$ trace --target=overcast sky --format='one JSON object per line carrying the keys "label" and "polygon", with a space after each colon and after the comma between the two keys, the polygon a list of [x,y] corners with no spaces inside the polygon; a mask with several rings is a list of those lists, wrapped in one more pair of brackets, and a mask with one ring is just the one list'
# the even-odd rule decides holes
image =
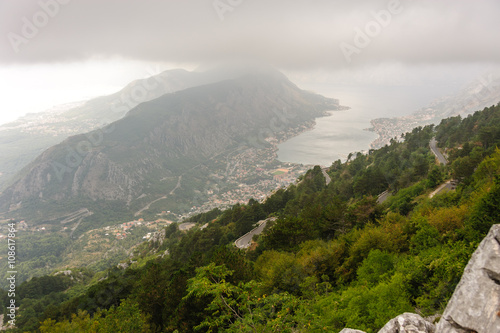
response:
{"label": "overcast sky", "polygon": [[259,61],[271,64],[298,80],[358,84],[408,85],[452,81],[459,83],[500,65],[500,2],[496,0],[401,1],[262,0],[78,0],[0,0],[0,88],[2,92],[0,124],[26,111],[36,112],[55,104],[111,93],[134,79],[143,77],[174,67],[193,69],[202,64],[239,59]]}

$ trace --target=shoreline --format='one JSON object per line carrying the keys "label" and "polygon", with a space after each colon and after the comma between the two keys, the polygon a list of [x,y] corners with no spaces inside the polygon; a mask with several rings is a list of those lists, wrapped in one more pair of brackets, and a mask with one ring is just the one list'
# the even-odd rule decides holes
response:
{"label": "shoreline", "polygon": [[[297,162],[297,158],[289,157],[294,154],[293,143],[288,147],[282,150],[289,156],[282,159],[278,158],[278,152],[280,149],[276,146],[276,160],[282,163],[287,163],[311,166],[318,165],[328,167],[337,160],[346,161],[349,153],[355,154],[358,153],[367,154],[371,148],[371,143],[378,139],[378,137],[374,138],[370,137],[363,141],[363,136],[360,136],[360,141],[354,140],[350,148],[348,143],[351,142],[348,138],[341,143],[342,139],[335,139],[331,142],[330,147],[325,147],[329,142],[324,142],[322,147],[317,149],[325,150],[319,152],[318,159],[308,157],[304,147],[296,153],[303,157],[298,159],[307,160],[304,162]],[[282,144],[302,134],[316,129],[318,118],[334,116],[336,112],[341,111],[353,110],[349,107],[342,106],[338,109],[325,111],[321,116],[315,117],[313,121],[309,123],[308,127],[297,133],[279,141],[278,145]],[[350,125],[350,122],[356,122],[355,113],[352,120],[343,118],[336,122],[331,124],[327,121],[326,126],[334,126],[339,123],[339,128],[332,127],[332,134],[337,136],[343,134]],[[354,129],[361,132],[365,131],[373,132],[359,126]],[[323,123],[321,127],[322,132],[327,128]],[[307,159],[317,160],[318,161],[308,163]],[[334,152],[333,154],[327,153],[326,149]],[[308,137],[308,141],[315,138],[313,137]],[[310,144],[315,143],[312,141],[306,143]],[[332,155],[329,160],[327,155]],[[347,130],[348,135],[352,133]]]}

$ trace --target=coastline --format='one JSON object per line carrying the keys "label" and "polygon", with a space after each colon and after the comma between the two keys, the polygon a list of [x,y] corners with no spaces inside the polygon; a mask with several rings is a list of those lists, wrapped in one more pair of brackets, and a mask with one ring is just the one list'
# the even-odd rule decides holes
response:
{"label": "coastline", "polygon": [[[313,125],[308,127],[306,131],[302,131],[299,138],[293,137],[289,137],[289,142],[281,142],[278,153],[277,160],[281,162],[299,163],[305,165],[319,165],[330,166],[334,161],[338,160],[345,161],[350,153],[355,153],[359,152],[365,154],[369,152],[370,144],[378,138],[374,132],[364,131],[369,123],[360,116],[361,110],[348,107],[342,107],[341,109],[331,110],[325,113],[323,117],[317,117]],[[340,112],[334,113],[334,111],[349,110],[349,112]],[[315,130],[311,133],[305,133],[310,130]]]}

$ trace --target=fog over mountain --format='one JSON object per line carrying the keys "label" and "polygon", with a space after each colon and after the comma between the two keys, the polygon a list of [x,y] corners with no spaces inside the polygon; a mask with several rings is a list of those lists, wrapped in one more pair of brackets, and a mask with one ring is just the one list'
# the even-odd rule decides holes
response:
{"label": "fog over mountain", "polygon": [[[293,134],[316,117],[324,115],[324,111],[341,109],[337,100],[327,98],[301,90],[278,71],[266,68],[254,70],[249,74],[164,95],[138,105],[127,113],[125,117],[106,126],[87,133],[73,136],[48,149],[18,173],[13,184],[0,194],[0,210],[11,216],[28,217],[36,223],[63,219],[68,214],[83,209],[101,216],[97,223],[104,223],[103,214],[114,214],[114,218],[137,211],[137,215],[149,207],[148,203],[168,199],[165,205],[177,214],[183,213],[194,204],[203,204],[214,190],[222,195],[234,185],[227,168],[244,167],[245,171],[235,172],[239,180],[236,185],[267,179],[262,168],[273,169],[275,143]],[[255,181],[245,181],[246,167],[254,174]],[[213,188],[203,188],[212,181]],[[249,153],[251,158],[237,157]]]}
{"label": "fog over mountain", "polygon": [[[39,2],[2,1],[0,19],[3,23],[1,44],[2,51],[0,58],[3,64],[65,61],[86,59],[91,55],[118,55],[150,61],[200,62],[247,58],[260,60],[289,69],[328,67],[337,68],[345,66],[345,57],[339,46],[343,42],[362,50],[351,63],[355,66],[390,61],[411,64],[453,62],[498,62],[500,51],[497,42],[499,3],[493,0],[472,1],[366,1],[349,2],[320,0],[314,1],[242,1],[213,0],[176,2],[172,1],[150,1],[146,3],[128,0],[75,0],[71,1],[54,0]],[[355,41],[358,29],[366,33],[370,41]],[[26,27],[26,21],[32,22],[35,27]],[[17,36],[26,38],[20,41]]]}
{"label": "fog over mountain", "polygon": [[130,110],[139,104],[159,97],[164,94],[235,77],[237,73],[226,68],[215,68],[202,72],[191,72],[180,69],[166,71],[144,79],[135,80],[117,92],[106,96],[102,96],[83,102],[66,104],[45,112],[28,115],[8,124],[0,125],[0,174],[0,190],[4,188],[10,178],[46,149],[60,142],[70,136],[87,132],[111,123],[121,118]]}
{"label": "fog over mountain", "polygon": [[[36,2],[14,1],[0,1],[0,57],[0,87],[3,97],[0,102],[0,124],[26,112],[39,112],[51,105],[105,95],[122,87],[133,79],[145,78],[171,68],[207,69],[211,66],[239,62],[269,64],[285,73],[301,87],[301,82],[359,86],[364,85],[421,87],[454,93],[452,87],[460,87],[481,75],[487,75],[500,66],[500,47],[496,42],[499,29],[500,4],[495,0],[469,1],[464,0],[454,1],[364,0],[355,2],[316,0],[277,1],[211,0],[178,2],[153,0],[146,3],[129,0],[45,0]],[[31,136],[28,141],[36,141],[31,152],[10,151],[3,155],[10,165],[3,172],[2,181],[26,164],[48,144],[40,146],[41,141]],[[75,111],[104,116],[103,106],[114,108],[111,104],[93,105],[103,99],[90,101]],[[85,127],[67,134],[75,134],[118,119],[112,117],[86,127],[83,121],[77,125]],[[125,106],[119,105],[122,114],[137,104],[124,102]],[[66,136],[56,130],[52,144]],[[21,156],[20,163],[9,160],[12,155]]]}
{"label": "fog over mountain", "polygon": [[[275,1],[211,0],[174,2],[153,0],[146,3],[129,0],[46,0],[41,2],[0,1],[0,55],[0,89],[6,94],[0,105],[1,113],[18,114],[41,111],[53,105],[110,93],[135,78],[149,76],[148,69],[158,65],[164,70],[175,68],[194,68],[205,63],[223,63],[236,60],[246,60],[267,63],[283,71],[300,85],[299,77],[309,81],[323,79],[344,84],[431,85],[453,82],[463,84],[499,65],[500,48],[496,42],[500,9],[498,2],[493,0],[472,1],[415,1],[403,0],[350,2],[318,0]],[[26,93],[34,97],[29,100],[22,98]]]}

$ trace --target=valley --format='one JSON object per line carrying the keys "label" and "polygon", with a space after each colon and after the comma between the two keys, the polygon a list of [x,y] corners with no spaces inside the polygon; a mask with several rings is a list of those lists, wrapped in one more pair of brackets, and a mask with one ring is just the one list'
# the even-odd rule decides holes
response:
{"label": "valley", "polygon": [[[251,198],[263,202],[273,192],[296,182],[312,166],[279,162],[276,158],[277,144],[304,131],[309,130],[313,122],[285,131],[275,133],[275,137],[266,138],[267,147],[251,147],[243,146],[226,154],[217,155],[208,162],[195,166],[170,182],[163,195],[159,192],[158,196],[133,214],[123,215],[110,214],[108,218],[100,223],[103,226],[96,228],[88,225],[92,220],[93,211],[83,208],[43,221],[23,219],[18,223],[18,235],[20,242],[31,240],[37,243],[49,241],[54,234],[72,241],[60,246],[61,256],[47,266],[33,269],[29,271],[30,276],[43,274],[53,270],[62,270],[74,267],[85,267],[98,271],[117,264],[132,255],[136,247],[169,224],[188,220],[192,216],[218,208],[223,209],[231,207],[236,204],[246,204]],[[177,191],[186,190],[187,185],[183,180],[209,167],[211,171],[207,179],[197,190],[190,199],[191,204],[183,211],[176,210]],[[0,223],[0,245],[6,237],[5,228],[11,220],[7,219]],[[38,254],[25,259],[22,267],[42,258]],[[284,172],[277,175],[277,170]],[[22,279],[29,276],[21,275]],[[152,195],[145,195],[146,199]]]}
{"label": "valley", "polygon": [[[21,244],[20,280],[73,266],[85,266],[97,271],[116,264],[130,255],[135,247],[166,223],[189,221],[191,216],[215,209],[223,209],[247,203],[251,200],[262,202],[275,192],[296,182],[311,166],[277,161],[278,144],[313,128],[315,118],[325,116],[326,112],[346,109],[336,100],[302,91],[277,71],[266,69],[259,73],[183,90],[141,104],[117,121],[88,133],[75,135],[48,149],[19,173],[15,182],[0,194],[1,215],[5,220],[2,230],[14,218],[22,227],[17,235]],[[134,225],[134,232],[119,232],[116,226]],[[156,227],[151,230],[138,222]]]}
{"label": "valley", "polygon": [[[298,138],[316,128],[316,122],[331,117],[333,111],[343,111],[341,119],[348,117],[349,108],[342,106],[336,101],[304,94],[321,108],[304,117],[288,104],[266,104],[265,108],[270,111],[261,124],[250,131],[250,135],[231,142],[226,136],[221,137],[229,143],[213,149],[214,139],[204,150],[190,143],[196,134],[179,141],[187,132],[169,138],[176,146],[169,147],[141,145],[140,141],[167,143],[166,138],[152,136],[156,132],[169,131],[170,125],[159,127],[158,119],[168,119],[160,110],[165,110],[164,102],[145,103],[133,110],[123,119],[90,133],[70,138],[57,147],[58,153],[48,152],[50,159],[41,157],[31,168],[39,174],[41,166],[48,165],[42,173],[29,181],[28,197],[15,199],[1,215],[6,226],[11,219],[22,221],[19,236],[34,244],[33,252],[25,257],[27,267],[38,261],[47,261],[44,252],[38,253],[35,249],[41,242],[47,242],[57,235],[63,238],[52,247],[63,256],[48,260],[48,264],[29,270],[32,275],[46,274],[51,270],[83,265],[99,270],[125,259],[143,240],[169,223],[189,221],[191,217],[218,209],[228,209],[236,205],[246,205],[251,199],[261,203],[278,191],[296,183],[313,165],[279,161],[279,147]],[[276,93],[284,86],[288,94],[301,92],[278,73],[265,73],[266,85]],[[195,123],[189,117],[172,123],[194,133],[201,129],[210,139],[214,130]],[[231,93],[215,107],[216,113],[227,108],[238,108],[245,99]],[[126,158],[124,145],[120,147],[120,140],[126,141],[141,159],[134,166]],[[190,98],[208,89],[204,87],[191,89],[181,93]],[[33,126],[45,126],[56,120],[55,116],[46,121],[33,121]],[[117,226],[133,224],[135,232],[126,231],[122,234]],[[132,125],[136,129],[134,139],[127,134]],[[33,188],[33,180],[47,179]],[[220,119],[227,127],[229,114]],[[179,99],[178,93],[162,99]],[[70,161],[77,150],[78,163]],[[93,256],[103,257],[95,263],[89,259]],[[199,107],[189,102],[192,113]],[[255,95],[249,95],[251,103],[256,103]],[[152,229],[136,223],[143,223],[156,227]],[[240,84],[248,86],[254,78]],[[5,203],[5,192],[0,203]],[[189,152],[192,146],[197,153]],[[234,121],[242,123],[238,116]],[[86,140],[93,142],[89,147]],[[330,177],[324,169],[324,176]]]}
{"label": "valley", "polygon": [[[19,328],[51,332],[62,326],[68,330],[76,325],[102,325],[102,311],[123,316],[131,311],[140,318],[134,324],[145,329],[154,324],[160,330],[191,332],[201,325],[224,331],[251,330],[264,331],[291,327],[303,332],[328,330],[336,333],[349,326],[368,332],[391,329],[396,321],[401,325],[423,327],[425,333],[457,322],[448,315],[463,312],[463,304],[479,304],[483,296],[499,292],[492,276],[498,269],[491,263],[498,259],[497,249],[500,155],[499,104],[462,119],[454,117],[443,120],[439,126],[418,127],[404,135],[404,140],[395,141],[366,155],[358,154],[347,162],[336,161],[329,168],[313,167],[290,186],[276,190],[262,201],[250,200],[243,204],[237,203],[224,210],[216,209],[189,216],[189,220],[179,224],[170,220],[171,212],[163,211],[153,219],[137,218],[88,231],[70,242],[59,245],[55,238],[47,239],[46,246],[37,248],[38,259],[30,263],[32,270],[38,264],[57,263],[59,268],[22,284]],[[486,310],[480,318],[459,318],[459,327],[473,327],[486,332],[498,323],[493,310]],[[184,176],[173,179],[168,194],[175,195],[184,185]],[[438,150],[445,150],[447,157],[446,166],[435,157]],[[227,166],[228,174],[238,169],[215,158],[212,162]],[[270,174],[280,180],[286,173],[281,167]],[[457,187],[451,191],[440,191],[455,178]],[[75,219],[89,212],[81,210],[65,217]],[[18,272],[25,272],[29,267],[20,260]],[[26,234],[18,239],[20,246],[30,240]],[[477,296],[469,291],[476,287],[481,291]],[[236,162],[245,157],[235,153]],[[388,194],[380,201],[379,193]],[[482,135],[487,127],[489,136]]]}

